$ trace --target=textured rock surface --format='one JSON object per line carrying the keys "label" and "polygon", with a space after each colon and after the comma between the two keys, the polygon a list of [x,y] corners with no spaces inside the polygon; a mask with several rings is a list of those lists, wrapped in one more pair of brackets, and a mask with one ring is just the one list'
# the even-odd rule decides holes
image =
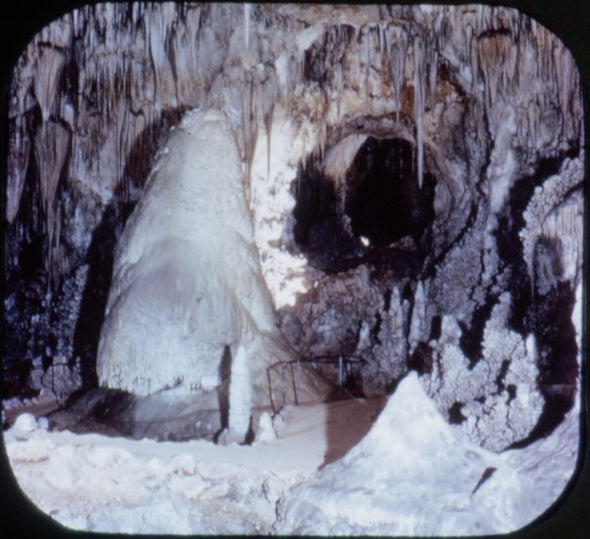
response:
{"label": "textured rock surface", "polygon": [[[267,433],[251,446],[220,446],[201,440],[166,442],[48,431],[31,414],[21,414],[4,434],[8,457],[20,486],[40,509],[64,526],[98,532],[214,534],[224,533],[265,534],[450,536],[494,534],[512,531],[532,521],[554,502],[569,481],[576,463],[578,431],[578,403],[552,434],[526,448],[507,451],[500,455],[471,444],[456,427],[449,426],[425,393],[415,373],[411,373],[402,380],[384,408],[374,400],[349,400],[290,408],[285,421],[262,414],[260,432]],[[382,411],[369,432],[360,417],[374,414]],[[350,448],[361,433],[367,435],[354,448]],[[336,434],[334,424],[341,426]]]}
{"label": "textured rock surface", "polygon": [[[292,360],[290,349],[275,325],[272,301],[262,277],[253,238],[253,228],[245,198],[237,148],[228,118],[220,111],[210,110],[205,112],[189,111],[167,140],[148,180],[144,194],[129,219],[117,247],[111,288],[98,350],[97,369],[100,384],[114,389],[122,389],[138,395],[149,395],[165,389],[181,393],[215,390],[224,383],[229,385],[230,424],[234,409],[245,408],[244,434],[248,430],[249,409],[252,404],[271,404],[267,370],[275,362]],[[222,361],[226,347],[231,350],[225,381]],[[239,373],[233,368],[240,358],[246,360]]]}
{"label": "textured rock surface", "polygon": [[311,480],[295,487],[287,498],[277,528],[281,534],[442,536],[451,535],[486,535],[513,531],[528,523],[554,500],[560,489],[564,488],[575,467],[576,451],[570,443],[578,437],[576,413],[570,414],[564,423],[552,436],[526,449],[498,455],[470,443],[447,423],[423,390],[415,373],[410,373],[401,382],[366,437],[338,461],[327,465]]}
{"label": "textured rock surface", "polygon": [[[420,371],[425,388],[445,417],[463,428],[473,440],[495,450],[551,433],[572,406],[579,385],[584,146],[580,80],[572,55],[550,31],[513,9],[480,6],[315,6],[151,4],[92,5],[68,14],[39,33],[25,50],[15,70],[10,94],[7,200],[7,313],[10,356],[6,361],[14,394],[44,390],[65,395],[79,384],[93,385],[98,337],[109,284],[114,244],[145,185],[154,152],[186,109],[212,107],[226,112],[236,138],[262,271],[285,333],[299,353],[333,353],[339,334],[343,352],[363,352],[367,389],[391,389],[410,366]],[[385,217],[380,200],[394,200],[398,219]],[[343,287],[352,292],[357,301],[342,297]]]}

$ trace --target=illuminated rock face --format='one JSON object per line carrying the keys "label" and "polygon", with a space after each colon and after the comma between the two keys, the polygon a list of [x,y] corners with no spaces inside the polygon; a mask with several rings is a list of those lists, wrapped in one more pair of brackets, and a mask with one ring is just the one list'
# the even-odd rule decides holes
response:
{"label": "illuminated rock face", "polygon": [[[102,385],[145,396],[172,387],[183,393],[220,386],[220,364],[226,345],[235,356],[239,344],[262,365],[253,377],[264,388],[266,382],[265,369],[271,362],[289,359],[288,346],[280,348],[281,338],[275,325],[271,299],[261,275],[249,211],[246,203],[237,146],[228,119],[222,112],[212,110],[205,112],[189,112],[168,138],[148,180],[144,194],[130,217],[117,247],[112,284],[99,346],[97,365],[99,380]],[[265,339],[277,345],[268,350],[258,343]]]}
{"label": "illuminated rock face", "polygon": [[[114,340],[103,338],[98,369],[101,380],[144,394],[178,384],[185,391],[215,383],[215,367],[225,346],[261,347],[263,365],[276,337],[268,300],[256,282],[262,276],[277,311],[279,327],[299,356],[358,354],[367,361],[362,375],[366,391],[390,391],[409,368],[417,370],[426,392],[447,420],[460,426],[472,440],[496,451],[543,436],[554,428],[572,404],[580,381],[584,144],[580,80],[573,57],[551,32],[516,10],[481,6],[324,6],[146,4],[89,6],[63,17],[40,33],[25,51],[15,71],[11,96],[8,168],[8,316],[17,366],[28,360],[31,387],[48,387],[48,368],[80,362],[83,382],[92,385],[103,308],[107,302],[112,252],[131,208],[142,198],[120,241],[105,331],[128,348],[128,341],[112,321],[128,308],[127,322],[141,327],[140,314],[114,298],[130,297],[166,327],[174,348],[162,342],[153,347],[154,356],[176,353],[185,358],[181,374],[164,361],[150,375],[141,370],[143,351],[128,360],[141,374],[126,373]],[[181,204],[176,211],[165,206],[163,171],[173,167],[174,144],[164,143],[165,134],[190,109],[222,111],[233,150],[202,157],[234,171],[228,184],[218,172],[196,176],[213,189],[199,218]],[[238,243],[250,272],[244,282],[226,277],[238,266],[231,252],[210,250],[205,263],[199,254],[208,241],[205,230],[213,230],[222,250]],[[253,223],[245,237],[236,234],[229,207],[235,202]],[[210,307],[195,300],[209,281],[216,299]],[[171,229],[200,218],[198,230],[179,234]],[[76,377],[63,374],[63,393],[73,390]],[[152,155],[168,146],[150,177]],[[192,290],[193,298],[176,289],[176,279]],[[181,140],[184,127],[178,127],[169,140]],[[212,325],[190,312],[211,314]],[[228,258],[227,275],[216,270]],[[120,288],[130,278],[129,297]],[[202,359],[189,368],[188,356]],[[183,157],[174,167],[190,167]]]}
{"label": "illuminated rock face", "polygon": [[[117,247],[112,282],[98,349],[97,368],[99,384],[146,397],[164,390],[175,395],[187,395],[224,389],[230,415],[220,421],[242,441],[248,431],[252,406],[272,404],[269,369],[273,364],[293,360],[293,352],[276,326],[272,301],[261,273],[250,214],[246,201],[237,146],[229,120],[223,112],[211,109],[206,111],[189,111],[168,137],[155,163],[144,192],[128,221]],[[222,362],[228,348],[227,366]]]}

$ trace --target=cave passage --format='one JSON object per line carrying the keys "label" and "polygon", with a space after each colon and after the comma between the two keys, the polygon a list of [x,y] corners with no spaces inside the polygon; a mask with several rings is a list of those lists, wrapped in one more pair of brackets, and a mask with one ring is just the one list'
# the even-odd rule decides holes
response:
{"label": "cave passage", "polygon": [[[398,266],[396,273],[406,275],[415,273],[420,265],[414,258],[423,256],[431,247],[431,226],[434,219],[433,203],[436,178],[427,172],[421,189],[415,171],[415,149],[411,142],[397,138],[380,139],[369,136],[357,152],[345,176],[344,192],[338,192],[335,182],[324,174],[322,161],[312,154],[299,169],[295,187],[296,204],[293,213],[295,220],[293,231],[295,242],[308,259],[311,265],[330,273],[368,262],[377,265]],[[407,245],[388,256],[384,250],[406,237],[412,237],[410,255]]]}
{"label": "cave passage", "polygon": [[369,136],[357,153],[346,177],[348,189],[346,204],[346,213],[350,216],[353,231],[356,235],[365,237],[373,244],[382,246],[390,244],[410,234],[418,245],[423,232],[435,217],[432,207],[434,192],[434,177],[426,173],[422,190],[418,184],[414,163],[414,149],[411,143],[402,139],[377,139]]}

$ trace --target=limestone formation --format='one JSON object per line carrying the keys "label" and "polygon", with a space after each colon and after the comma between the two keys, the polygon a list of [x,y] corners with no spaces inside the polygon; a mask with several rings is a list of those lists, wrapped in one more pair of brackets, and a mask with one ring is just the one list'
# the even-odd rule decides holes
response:
{"label": "limestone formation", "polygon": [[[6,360],[12,392],[39,391],[56,365],[81,374],[51,390],[66,395],[80,385],[95,386],[98,341],[111,278],[114,248],[135,206],[154,204],[148,224],[156,234],[168,234],[176,213],[151,200],[153,156],[184,128],[169,132],[190,109],[222,111],[235,144],[231,159],[223,158],[244,197],[241,207],[253,224],[243,247],[248,266],[258,265],[270,295],[264,318],[267,329],[276,309],[279,327],[299,356],[361,354],[365,391],[391,391],[408,369],[414,369],[441,413],[474,441],[496,451],[534,441],[555,429],[572,406],[580,387],[582,295],[584,138],[581,82],[573,57],[556,35],[526,15],[510,8],[475,5],[450,6],[202,5],[183,3],[105,3],[76,9],[43,29],[24,51],[15,69],[10,92],[7,199],[7,315],[10,355]],[[152,253],[135,253],[198,289],[202,283],[179,263],[188,259],[201,270],[204,262],[179,239],[165,246],[154,239]],[[135,382],[122,371],[99,365],[101,380],[121,378],[120,386],[143,393],[177,383],[172,369]],[[194,357],[219,357],[223,346],[241,343],[243,317],[237,316]],[[210,183],[221,191],[205,210],[213,231],[228,223],[213,224],[215,212],[228,213],[234,190],[224,190],[221,176],[213,173]],[[206,361],[182,378],[189,384],[206,384],[215,369]],[[248,285],[204,268],[224,289]],[[121,263],[115,261],[114,287],[122,280]],[[133,292],[148,307],[149,300],[139,285]],[[177,345],[188,326],[175,328]],[[211,313],[225,310],[215,300]],[[175,291],[182,305],[191,299]],[[244,305],[241,291],[232,304]],[[169,289],[158,292],[164,302]]]}

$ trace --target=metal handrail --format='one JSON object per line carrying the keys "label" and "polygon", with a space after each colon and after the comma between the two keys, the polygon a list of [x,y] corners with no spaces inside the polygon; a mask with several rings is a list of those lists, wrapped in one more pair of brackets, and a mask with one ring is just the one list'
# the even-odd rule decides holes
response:
{"label": "metal handrail", "polygon": [[[295,364],[296,368],[295,388],[295,404],[300,405],[301,368],[301,364],[330,363],[338,363],[338,387],[342,389],[343,381],[343,368],[345,364],[364,364],[368,363],[366,359],[360,356],[349,354],[340,354],[338,355],[326,355],[309,358],[302,358],[285,361],[280,361],[272,365],[269,369],[282,365],[281,377],[282,387],[283,407],[286,403],[286,377],[285,373],[288,365]],[[362,386],[362,370],[358,371]]]}

